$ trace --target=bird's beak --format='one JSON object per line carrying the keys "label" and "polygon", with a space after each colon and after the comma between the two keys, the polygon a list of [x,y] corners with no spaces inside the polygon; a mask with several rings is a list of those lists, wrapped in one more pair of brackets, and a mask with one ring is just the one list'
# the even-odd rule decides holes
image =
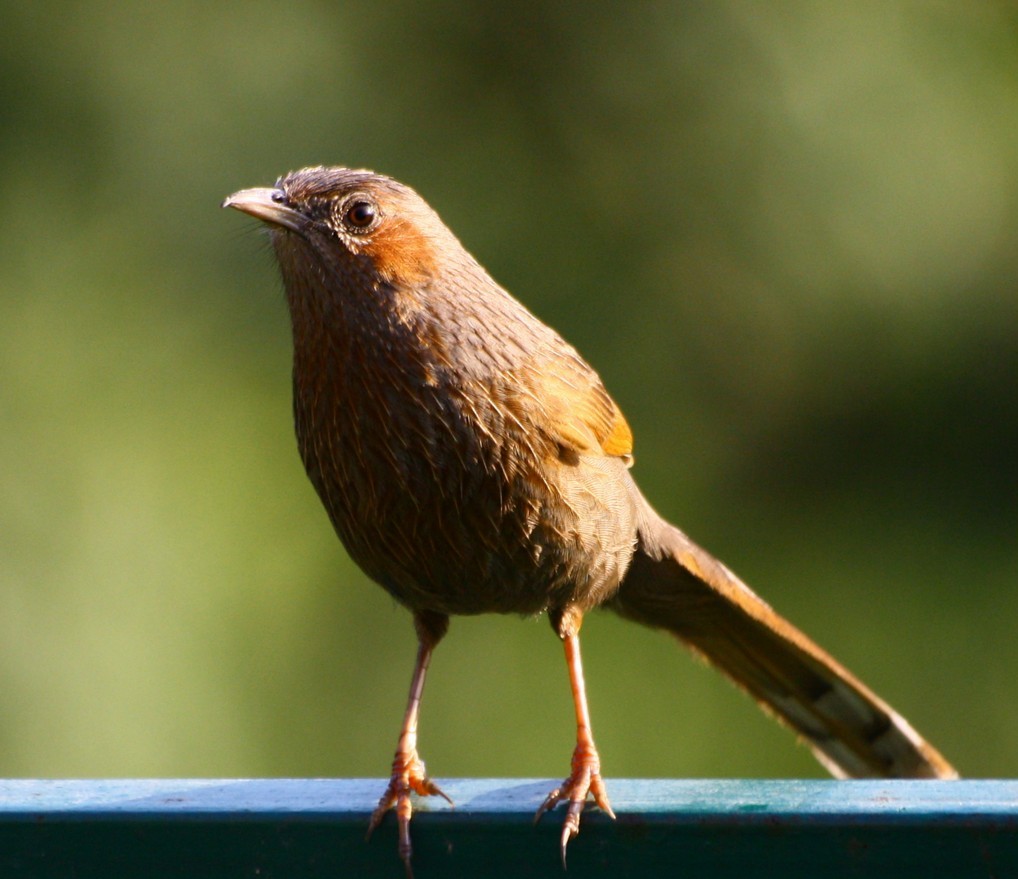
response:
{"label": "bird's beak", "polygon": [[239,191],[227,197],[222,204],[223,208],[229,207],[239,210],[267,223],[289,229],[295,232],[301,232],[307,227],[307,221],[301,213],[287,206],[282,190],[271,188],[252,188]]}

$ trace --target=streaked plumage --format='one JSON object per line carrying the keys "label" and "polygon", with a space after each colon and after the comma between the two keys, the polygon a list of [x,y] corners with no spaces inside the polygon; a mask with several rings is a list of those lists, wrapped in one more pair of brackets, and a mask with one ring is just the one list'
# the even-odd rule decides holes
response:
{"label": "streaked plumage", "polygon": [[244,190],[225,203],[269,222],[291,313],[294,343],[294,410],[299,447],[307,472],[346,548],[366,572],[413,612],[421,646],[392,779],[371,826],[394,804],[399,817],[400,852],[410,870],[409,791],[440,793],[426,777],[416,751],[417,714],[427,663],[452,614],[547,612],[566,648],[578,717],[578,741],[570,776],[541,809],[568,800],[562,847],[578,832],[580,812],[589,792],[610,813],[586,712],[577,636],[584,612],[599,605],[678,636],[805,739],[824,765],[838,776],[955,777],[954,769],[895,712],[835,661],[779,616],[720,563],[653,512],[630,475],[633,434],[596,373],[573,348],[492,280],[414,190],[368,171],[316,167],[288,174],[272,189]]}

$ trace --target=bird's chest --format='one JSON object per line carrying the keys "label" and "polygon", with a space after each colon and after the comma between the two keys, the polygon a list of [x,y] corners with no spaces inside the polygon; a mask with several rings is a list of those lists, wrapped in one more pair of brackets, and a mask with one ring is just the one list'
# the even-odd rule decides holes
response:
{"label": "bird's chest", "polygon": [[545,451],[535,445],[534,434],[512,420],[488,385],[464,380],[448,381],[437,371],[412,373],[337,376],[324,387],[295,375],[295,420],[301,454],[309,476],[352,558],[403,603],[453,613],[500,611],[537,612],[545,606],[550,585],[566,578],[562,536],[572,527],[551,482],[542,476]]}
{"label": "bird's chest", "polygon": [[453,411],[447,394],[440,393],[433,383],[407,374],[362,368],[324,381],[295,377],[294,414],[300,450],[306,469],[331,515],[363,523],[406,516],[416,509],[423,515],[448,491],[456,489],[465,476],[459,459],[475,440]]}

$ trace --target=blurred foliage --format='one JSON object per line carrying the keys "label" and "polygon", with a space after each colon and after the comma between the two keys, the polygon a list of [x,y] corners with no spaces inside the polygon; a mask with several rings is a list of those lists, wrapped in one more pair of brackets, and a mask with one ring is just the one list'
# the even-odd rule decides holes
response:
{"label": "blurred foliage", "polygon": [[[494,275],[581,349],[602,373],[637,433],[637,477],[653,501],[909,716],[968,775],[1012,775],[1018,765],[1018,657],[1010,597],[1018,569],[1018,137],[1018,15],[1010,2],[711,3],[703,4],[254,3],[2,3],[0,165],[5,183],[0,272],[0,775],[380,775],[388,769],[415,649],[409,618],[347,561],[297,461],[289,419],[289,327],[271,257],[255,224],[217,209],[224,195],[310,163],[370,166],[420,190]],[[661,636],[597,614],[583,630],[594,721],[608,775],[821,775],[810,756],[748,701]],[[573,736],[564,663],[545,620],[457,619],[436,657],[424,704],[421,750],[436,775],[564,775]]]}

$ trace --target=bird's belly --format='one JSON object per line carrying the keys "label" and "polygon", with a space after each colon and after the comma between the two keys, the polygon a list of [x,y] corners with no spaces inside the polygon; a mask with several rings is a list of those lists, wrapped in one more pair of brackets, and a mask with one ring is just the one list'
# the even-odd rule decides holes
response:
{"label": "bird's belly", "polygon": [[534,614],[575,601],[586,608],[600,603],[613,593],[625,572],[635,545],[634,515],[622,482],[630,477],[621,462],[601,458],[593,468],[583,458],[571,466],[554,461],[551,474],[539,480],[517,473],[507,480],[504,473],[485,476],[476,471],[449,467],[383,481],[387,489],[355,479],[345,486],[333,485],[326,504],[341,540],[359,566],[406,607],[449,614],[506,613]]}

